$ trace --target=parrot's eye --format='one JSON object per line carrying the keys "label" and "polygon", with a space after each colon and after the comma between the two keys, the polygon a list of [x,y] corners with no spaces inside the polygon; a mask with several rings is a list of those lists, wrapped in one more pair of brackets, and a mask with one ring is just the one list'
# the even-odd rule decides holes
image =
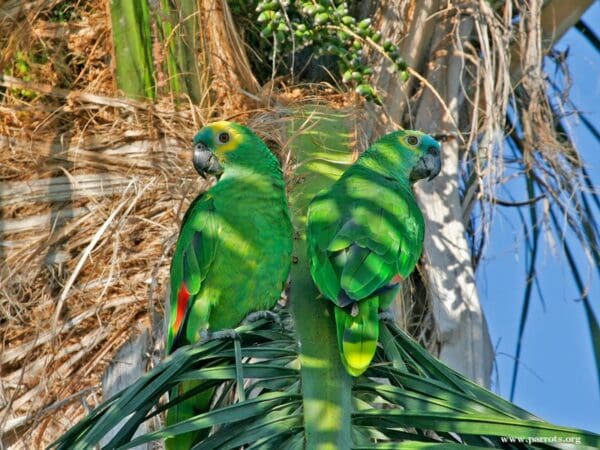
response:
{"label": "parrot's eye", "polygon": [[419,138],[416,136],[412,135],[408,135],[405,139],[406,143],[412,146],[417,146],[419,143]]}
{"label": "parrot's eye", "polygon": [[226,143],[230,140],[230,136],[228,133],[224,132],[223,132],[218,135],[218,141],[221,143]]}

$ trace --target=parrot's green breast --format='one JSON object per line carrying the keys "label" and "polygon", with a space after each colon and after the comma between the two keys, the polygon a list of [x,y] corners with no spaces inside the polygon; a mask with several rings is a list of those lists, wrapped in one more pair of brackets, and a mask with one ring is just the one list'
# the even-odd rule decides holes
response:
{"label": "parrot's green breast", "polygon": [[[272,309],[280,295],[290,267],[292,243],[292,229],[282,187],[277,191],[267,179],[268,187],[255,180],[253,189],[239,189],[233,179],[210,190],[194,205],[182,227],[171,272],[172,298],[176,311],[178,298],[182,282],[190,293],[189,304],[185,322],[181,321],[178,325],[186,327],[177,345],[196,342],[200,337],[201,330],[212,331],[236,327],[250,311]],[[179,330],[173,330],[172,342]],[[172,321],[173,326],[176,321],[176,316]],[[174,263],[182,260],[182,264]]]}
{"label": "parrot's green breast", "polygon": [[[197,342],[210,332],[235,328],[250,312],[271,309],[279,299],[290,269],[293,235],[281,169],[277,160],[262,141],[246,127],[230,122],[222,121],[206,126],[195,135],[192,161],[200,176],[213,175],[218,177],[217,183],[193,201],[183,219],[171,266],[170,279],[171,283],[169,320],[167,338],[167,353],[171,353],[181,346]],[[188,398],[169,409],[166,420],[169,425],[175,424],[208,410],[212,395],[211,391]],[[190,432],[166,440],[167,450],[186,450],[203,437],[203,433]],[[194,388],[196,381],[180,383],[170,396],[181,395]]]}
{"label": "parrot's green breast", "polygon": [[224,170],[217,183],[193,202],[184,217],[171,267],[171,307],[167,348],[170,353],[180,346],[198,341],[202,333],[236,327],[250,312],[272,308],[279,298],[290,269],[292,245],[292,230],[282,173],[278,162],[261,140],[245,127],[227,122],[218,122],[198,132],[195,139],[204,152],[211,150]]}

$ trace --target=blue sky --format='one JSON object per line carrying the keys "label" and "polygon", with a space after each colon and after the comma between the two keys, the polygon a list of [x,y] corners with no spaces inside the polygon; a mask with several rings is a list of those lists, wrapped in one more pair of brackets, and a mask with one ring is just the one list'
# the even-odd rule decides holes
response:
{"label": "blue sky", "polygon": [[[581,428],[600,433],[600,394],[589,333],[583,307],[560,247],[553,250],[550,242],[544,238],[544,247],[538,258],[537,270],[546,306],[534,290],[524,337],[519,376],[514,401],[531,412],[553,423]],[[478,272],[478,278],[483,305],[496,351],[497,372],[494,376],[493,389],[505,398],[509,396],[516,342],[525,285],[526,265],[522,231],[517,213],[513,208],[498,207],[490,243]],[[578,31],[572,30],[565,35],[556,48],[561,51],[569,47],[568,61],[573,81],[571,97],[575,104],[596,127],[600,130],[600,57]],[[600,147],[587,130],[574,119],[570,122],[574,136],[595,186],[600,186]],[[578,264],[590,288],[589,297],[599,318],[600,280],[574,241],[572,249],[577,249]],[[595,2],[582,18],[598,34],[600,21],[600,2]]]}

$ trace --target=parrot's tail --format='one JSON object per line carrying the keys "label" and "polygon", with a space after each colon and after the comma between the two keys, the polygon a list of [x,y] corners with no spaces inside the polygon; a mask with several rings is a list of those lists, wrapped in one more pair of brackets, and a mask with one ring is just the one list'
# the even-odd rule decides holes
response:
{"label": "parrot's tail", "polygon": [[[170,408],[167,412],[166,421],[167,426],[173,425],[209,410],[211,400],[214,393],[214,388],[191,397]],[[210,430],[202,430],[200,431],[192,432],[181,434],[165,440],[165,446],[166,450],[186,450],[190,449],[198,442],[208,436]],[[189,381],[180,383],[174,390],[170,392],[169,398],[172,399],[177,395],[181,395],[197,386],[199,382],[193,381]]]}
{"label": "parrot's tail", "polygon": [[346,308],[335,307],[335,315],[338,343],[341,359],[348,373],[353,376],[359,376],[367,369],[373,358],[377,347],[379,332],[379,297],[374,297],[360,301]]}

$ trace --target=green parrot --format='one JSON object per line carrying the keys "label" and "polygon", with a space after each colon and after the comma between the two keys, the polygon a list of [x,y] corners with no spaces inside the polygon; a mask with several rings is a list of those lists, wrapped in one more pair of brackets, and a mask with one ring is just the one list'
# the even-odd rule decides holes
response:
{"label": "green parrot", "polygon": [[413,270],[421,254],[424,236],[424,220],[411,189],[411,183],[423,178],[433,179],[441,171],[440,144],[433,138],[419,131],[396,131],[382,137],[363,153],[353,165],[328,189],[319,193],[310,202],[307,215],[307,244],[311,275],[321,294],[333,303],[339,351],[343,363],[349,374],[357,377],[366,370],[374,356],[379,335],[379,314],[390,307],[400,288],[401,283]]}
{"label": "green parrot", "polygon": [[[271,309],[279,299],[290,270],[293,239],[293,231],[288,208],[282,171],[279,162],[260,138],[247,128],[235,123],[220,121],[205,127],[194,136],[193,164],[200,175],[213,174],[218,178],[217,183],[194,200],[184,216],[170,270],[170,311],[167,334],[166,353],[170,354],[182,346],[203,340],[217,330],[230,330],[239,324],[249,313]],[[169,409],[166,424],[171,425],[208,410],[212,393],[192,397]],[[166,440],[167,449],[189,449],[199,437],[197,433],[189,433]],[[193,387],[194,383],[182,383],[172,395],[182,394]]]}

